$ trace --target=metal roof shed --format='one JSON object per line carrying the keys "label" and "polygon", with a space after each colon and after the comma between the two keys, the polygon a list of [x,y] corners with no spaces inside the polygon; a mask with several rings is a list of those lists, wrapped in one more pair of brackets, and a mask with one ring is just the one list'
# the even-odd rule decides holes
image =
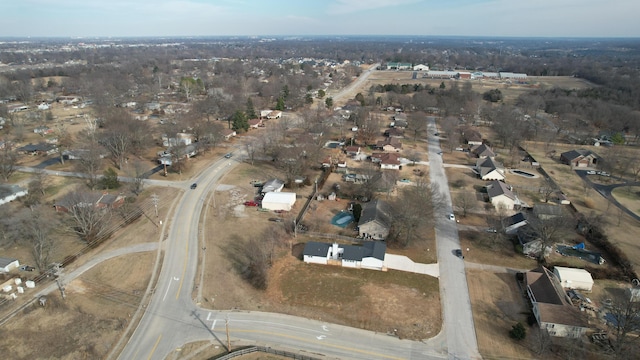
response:
{"label": "metal roof shed", "polygon": [[564,267],[559,267],[557,265],[554,269],[554,274],[558,279],[563,287],[569,289],[575,289],[590,292],[594,283],[593,279],[590,273],[583,269],[572,268]]}

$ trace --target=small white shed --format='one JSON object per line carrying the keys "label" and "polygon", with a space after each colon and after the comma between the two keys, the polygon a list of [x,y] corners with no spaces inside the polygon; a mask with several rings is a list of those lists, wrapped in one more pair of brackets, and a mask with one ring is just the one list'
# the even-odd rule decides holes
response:
{"label": "small white shed", "polygon": [[556,266],[554,269],[554,274],[558,279],[563,288],[581,290],[591,292],[594,282],[592,277],[590,273],[583,269],[560,267]]}
{"label": "small white shed", "polygon": [[262,208],[269,210],[277,210],[290,211],[292,207],[296,201],[296,193],[288,192],[267,192],[264,197],[262,201]]}

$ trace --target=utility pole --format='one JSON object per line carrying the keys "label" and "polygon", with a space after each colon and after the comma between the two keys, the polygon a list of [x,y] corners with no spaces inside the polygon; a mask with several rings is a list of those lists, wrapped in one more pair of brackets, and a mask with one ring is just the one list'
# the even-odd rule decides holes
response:
{"label": "utility pole", "polygon": [[231,353],[230,339],[229,332],[229,328],[228,324],[229,322],[227,317],[225,320],[226,333],[227,339],[227,347],[228,353]]}
{"label": "utility pole", "polygon": [[155,193],[154,192],[151,196],[151,199],[153,204],[155,208],[155,213],[157,218],[159,216],[158,213],[158,208],[159,196]]}

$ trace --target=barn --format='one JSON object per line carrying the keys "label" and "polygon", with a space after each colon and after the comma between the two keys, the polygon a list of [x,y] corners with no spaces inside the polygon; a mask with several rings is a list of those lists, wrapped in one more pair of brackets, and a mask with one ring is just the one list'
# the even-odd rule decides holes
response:
{"label": "barn", "polygon": [[269,210],[273,210],[290,211],[292,207],[296,201],[296,193],[288,192],[267,192],[264,196],[262,203],[262,208]]}

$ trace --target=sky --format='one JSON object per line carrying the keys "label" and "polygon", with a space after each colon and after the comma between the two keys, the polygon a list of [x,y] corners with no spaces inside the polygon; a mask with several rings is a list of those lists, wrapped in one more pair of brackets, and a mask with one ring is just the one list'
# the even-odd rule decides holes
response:
{"label": "sky", "polygon": [[201,36],[217,36],[240,35],[256,36],[309,35],[416,35],[439,36],[558,37],[640,37],[640,1],[635,0],[351,0],[0,0],[0,37],[48,37],[69,36],[76,37]]}

